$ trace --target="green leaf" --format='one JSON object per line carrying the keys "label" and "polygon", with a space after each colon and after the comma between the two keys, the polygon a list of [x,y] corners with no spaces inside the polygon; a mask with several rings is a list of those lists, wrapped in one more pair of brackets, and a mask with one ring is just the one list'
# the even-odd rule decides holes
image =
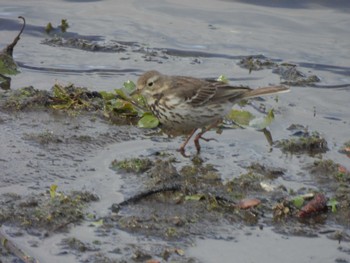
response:
{"label": "green leaf", "polygon": [[296,196],[292,201],[294,206],[297,208],[301,208],[304,202],[304,197],[302,196]]}
{"label": "green leaf", "polygon": [[124,100],[118,99],[117,99],[113,105],[112,105],[114,109],[118,110],[119,111],[127,111],[134,112],[135,110],[133,105],[129,102]]}
{"label": "green leaf", "polygon": [[131,96],[133,97],[132,98],[134,102],[142,108],[146,109],[147,107],[147,102],[145,98],[145,97],[140,94],[135,94]]}
{"label": "green leaf", "polygon": [[115,94],[111,92],[102,91],[100,92],[99,92],[103,99],[108,101],[114,99],[115,99],[116,95]]}
{"label": "green leaf", "polygon": [[155,116],[150,113],[144,113],[143,117],[138,121],[138,127],[143,128],[154,128],[158,126],[159,125],[159,121]]}
{"label": "green leaf", "polygon": [[330,206],[331,207],[331,211],[334,213],[338,212],[337,211],[337,205],[340,203],[335,199],[334,198],[330,199],[327,203],[327,206]]}
{"label": "green leaf", "polygon": [[121,98],[125,100],[128,100],[129,98],[122,89],[115,89],[116,94]]}
{"label": "green leaf", "polygon": [[229,82],[228,78],[224,75],[220,75],[217,79],[217,81],[219,81],[223,82],[227,84]]}
{"label": "green leaf", "polygon": [[185,198],[186,201],[199,201],[203,199],[204,197],[205,196],[200,194],[196,194],[194,195],[187,195]]}
{"label": "green leaf", "polygon": [[135,83],[132,81],[129,80],[123,83],[123,87],[127,94],[129,95],[133,92],[135,91],[136,87]]}
{"label": "green leaf", "polygon": [[50,187],[50,195],[52,199],[56,197],[56,193],[58,193],[56,191],[58,187],[56,184],[52,184]]}
{"label": "green leaf", "polygon": [[102,226],[104,223],[103,219],[101,219],[97,221],[91,223],[93,226],[98,227]]}
{"label": "green leaf", "polygon": [[250,124],[249,123],[253,118],[254,120],[254,115],[248,111],[240,110],[233,109],[227,116],[228,119],[233,121],[237,123],[238,124],[246,126]]}
{"label": "green leaf", "polygon": [[262,130],[266,128],[271,124],[274,119],[274,115],[273,110],[272,108],[265,117],[257,118],[254,119],[249,122],[249,126],[254,128],[257,130]]}

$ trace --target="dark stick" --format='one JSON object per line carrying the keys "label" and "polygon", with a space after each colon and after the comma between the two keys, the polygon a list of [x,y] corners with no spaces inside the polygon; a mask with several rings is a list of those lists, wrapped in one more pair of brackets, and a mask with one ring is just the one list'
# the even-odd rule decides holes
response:
{"label": "dark stick", "polygon": [[10,44],[2,51],[5,53],[12,57],[13,57],[13,51],[15,46],[20,39],[20,37],[26,25],[26,22],[24,17],[20,16],[18,18],[23,20],[23,24],[21,29],[17,36],[16,37],[11,44]]}
{"label": "dark stick", "polygon": [[32,257],[27,254],[23,251],[12,241],[7,236],[0,227],[0,239],[1,245],[11,253],[26,263],[39,263],[39,261]]}

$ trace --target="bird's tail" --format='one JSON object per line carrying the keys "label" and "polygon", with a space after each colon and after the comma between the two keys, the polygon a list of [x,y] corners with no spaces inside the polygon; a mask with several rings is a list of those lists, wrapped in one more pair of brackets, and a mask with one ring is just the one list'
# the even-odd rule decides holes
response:
{"label": "bird's tail", "polygon": [[251,90],[248,92],[244,94],[244,98],[250,98],[254,97],[267,95],[281,93],[289,92],[290,90],[290,89],[284,86],[271,86],[267,87],[263,87]]}

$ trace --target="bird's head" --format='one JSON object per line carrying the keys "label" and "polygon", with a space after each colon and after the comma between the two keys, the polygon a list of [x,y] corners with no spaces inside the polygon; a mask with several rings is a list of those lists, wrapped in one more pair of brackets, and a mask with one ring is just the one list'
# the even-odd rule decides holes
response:
{"label": "bird's head", "polygon": [[148,71],[146,72],[138,78],[137,84],[137,88],[136,93],[139,93],[146,97],[149,97],[159,93],[159,88],[161,87],[160,83],[162,74],[157,71],[153,70],[152,71]]}

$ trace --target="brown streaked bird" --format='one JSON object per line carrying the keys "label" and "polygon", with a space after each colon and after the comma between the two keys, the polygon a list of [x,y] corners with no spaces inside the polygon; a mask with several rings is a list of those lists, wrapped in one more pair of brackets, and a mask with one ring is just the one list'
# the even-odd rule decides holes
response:
{"label": "brown streaked bird", "polygon": [[201,137],[205,132],[217,126],[230,111],[234,103],[236,103],[240,100],[259,96],[285,92],[290,90],[283,86],[272,86],[253,89],[242,86],[232,86],[220,81],[208,80],[185,76],[171,76],[162,74],[157,71],[152,70],[147,72],[140,76],[137,82],[137,91],[145,97],[148,107],[159,120],[163,127],[170,132],[188,134],[190,135],[180,147],[179,150],[185,157],[185,147],[198,128],[203,128],[195,137],[194,142],[198,154],[200,151],[199,138],[206,141],[213,140]]}

